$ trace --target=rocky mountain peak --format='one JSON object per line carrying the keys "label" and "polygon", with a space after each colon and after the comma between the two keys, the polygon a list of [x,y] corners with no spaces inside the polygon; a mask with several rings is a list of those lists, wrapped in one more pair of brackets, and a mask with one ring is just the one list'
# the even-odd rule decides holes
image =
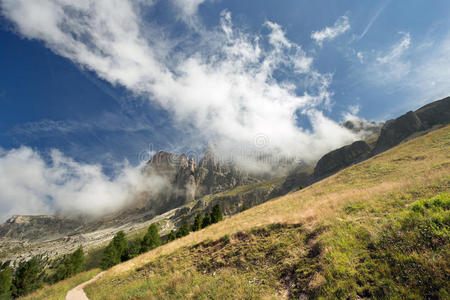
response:
{"label": "rocky mountain peak", "polygon": [[144,171],[149,175],[154,174],[166,178],[170,184],[165,190],[166,204],[172,206],[170,203],[184,204],[192,201],[207,194],[220,192],[237,186],[255,182],[256,178],[251,178],[237,167],[230,163],[226,163],[222,162],[215,152],[212,146],[208,145],[203,156],[197,165],[195,159],[184,154],[176,154],[163,151],[156,153],[148,163]]}

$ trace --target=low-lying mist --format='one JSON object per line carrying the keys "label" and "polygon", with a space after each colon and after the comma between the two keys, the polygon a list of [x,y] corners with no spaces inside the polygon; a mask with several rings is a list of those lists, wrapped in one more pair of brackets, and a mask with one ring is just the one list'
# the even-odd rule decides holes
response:
{"label": "low-lying mist", "polygon": [[47,214],[80,215],[95,217],[114,212],[133,202],[138,195],[145,191],[148,195],[156,194],[167,185],[166,179],[155,175],[142,175],[142,164],[138,166],[131,166],[125,162],[117,165],[116,173],[111,178],[104,174],[100,165],[92,165],[79,163],[65,156],[57,150],[52,150],[47,159],[29,147],[23,147],[7,151],[0,150],[0,223],[15,214]]}

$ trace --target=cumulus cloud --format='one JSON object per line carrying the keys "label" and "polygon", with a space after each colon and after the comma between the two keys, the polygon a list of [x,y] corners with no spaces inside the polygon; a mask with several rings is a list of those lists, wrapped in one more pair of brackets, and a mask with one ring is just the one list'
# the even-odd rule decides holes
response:
{"label": "cumulus cloud", "polygon": [[[304,161],[312,162],[328,151],[357,139],[356,135],[325,116],[321,109],[330,107],[332,93],[328,90],[333,75],[319,73],[313,66],[314,59],[304,51],[300,45],[290,40],[281,26],[268,20],[264,25],[266,34],[250,34],[234,26],[230,12],[222,11],[219,27],[210,29],[186,28],[186,39],[181,40],[169,37],[168,30],[143,17],[145,11],[153,3],[141,1],[82,0],[78,1],[54,0],[29,1],[25,0],[3,0],[0,5],[4,16],[14,24],[17,32],[26,38],[40,40],[55,53],[68,59],[114,85],[122,86],[168,111],[179,128],[194,128],[192,135],[203,140],[213,142],[224,154],[236,149],[256,150],[299,158]],[[334,38],[350,28],[347,17],[343,16],[337,20],[334,26],[311,35],[319,43]],[[100,191],[106,191],[114,183],[105,179],[97,168],[87,168],[86,175],[98,180],[101,188],[92,194],[100,195]],[[182,1],[173,0],[176,6],[183,4],[184,13],[193,15],[203,0]],[[304,129],[297,119],[299,113],[309,119],[313,130]],[[254,141],[262,135],[269,142],[263,149]],[[126,185],[129,181],[122,179],[114,182],[120,186]],[[73,203],[87,201],[76,196]],[[56,199],[65,195],[51,194]],[[79,170],[84,172],[86,167],[80,165]],[[195,34],[190,35],[189,30],[196,30]],[[51,180],[44,183],[52,185]]]}
{"label": "cumulus cloud", "polygon": [[[163,30],[154,24],[150,31],[142,24],[147,24],[140,15],[141,6],[131,1],[99,1],[87,0],[74,2],[63,0],[42,0],[39,5],[23,0],[7,0],[2,2],[3,13],[16,25],[17,30],[26,37],[41,40],[53,51],[96,73],[102,78],[114,84],[120,84],[137,94],[146,96],[154,103],[169,111],[176,122],[197,128],[199,135],[218,144],[240,145],[251,146],[257,134],[267,135],[275,146],[288,154],[300,153],[310,160],[336,146],[356,138],[344,130],[338,136],[345,139],[338,139],[335,134],[324,137],[322,133],[308,132],[297,126],[296,112],[314,109],[328,102],[331,94],[328,89],[331,76],[319,73],[312,68],[313,58],[307,55],[301,46],[289,40],[280,26],[272,22],[266,22],[267,36],[249,34],[233,26],[231,14],[226,11],[222,13],[220,27],[212,31],[199,33],[215,39],[188,55],[167,46],[174,43],[154,33]],[[321,39],[331,38],[349,28],[347,17],[341,17],[333,28],[325,30]],[[339,130],[339,125],[323,117],[311,121],[326,120],[327,124]],[[284,77],[279,79],[274,75],[282,69]],[[319,149],[311,150],[311,144],[320,145]],[[317,114],[305,114],[311,118],[316,118]]]}
{"label": "cumulus cloud", "polygon": [[311,35],[311,38],[320,46],[322,46],[324,41],[328,40],[332,40],[338,36],[344,33],[350,29],[350,26],[349,21],[347,16],[340,16],[332,27],[326,27],[322,30],[318,31],[314,31]]}
{"label": "cumulus cloud", "polygon": [[117,167],[118,172],[112,179],[104,174],[100,166],[79,163],[67,157],[57,150],[52,150],[49,156],[49,160],[44,159],[39,153],[28,147],[23,147],[6,151],[0,149],[0,203],[0,222],[14,214],[47,214],[58,213],[67,215],[80,214],[94,216],[110,213],[132,202],[136,196],[143,192],[152,193],[157,193],[165,183],[164,179],[156,176],[149,177],[142,175],[141,166],[133,167],[124,162]]}

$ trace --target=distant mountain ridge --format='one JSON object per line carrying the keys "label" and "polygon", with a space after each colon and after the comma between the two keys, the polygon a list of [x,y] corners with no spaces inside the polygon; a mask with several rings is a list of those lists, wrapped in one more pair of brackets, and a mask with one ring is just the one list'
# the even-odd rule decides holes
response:
{"label": "distant mountain ridge", "polygon": [[430,103],[422,107],[415,111],[411,111],[395,119],[387,121],[382,128],[379,136],[374,146],[370,147],[365,141],[358,141],[346,146],[342,147],[324,155],[317,163],[312,180],[316,181],[335,173],[340,170],[348,166],[366,159],[389,149],[397,145],[410,138],[423,134],[437,126],[438,127],[444,126],[450,122],[450,96],[449,97]]}
{"label": "distant mountain ridge", "polygon": [[[379,125],[374,123],[369,125],[373,138],[369,141],[358,141],[325,154],[317,163],[314,168],[297,167],[297,171],[285,177],[266,180],[243,171],[231,163],[225,163],[218,158],[211,147],[207,148],[202,159],[198,162],[184,154],[177,154],[161,151],[155,154],[142,171],[148,175],[149,181],[154,174],[166,180],[158,195],[143,193],[135,203],[118,212],[95,220],[82,217],[38,216],[14,216],[0,226],[0,241],[38,242],[55,240],[71,236],[74,243],[81,244],[94,240],[98,242],[103,240],[96,235],[108,233],[105,238],[110,238],[117,228],[137,228],[155,220],[161,221],[164,232],[177,226],[184,220],[192,220],[196,214],[206,212],[216,203],[221,203],[225,215],[231,215],[240,211],[245,207],[252,207],[273,198],[305,187],[335,173],[344,168],[367,159],[410,139],[450,123],[450,96],[424,106],[416,111],[407,113],[393,120],[387,121],[380,130]],[[356,130],[362,125],[348,123],[342,126]],[[91,232],[93,237],[83,235]]]}

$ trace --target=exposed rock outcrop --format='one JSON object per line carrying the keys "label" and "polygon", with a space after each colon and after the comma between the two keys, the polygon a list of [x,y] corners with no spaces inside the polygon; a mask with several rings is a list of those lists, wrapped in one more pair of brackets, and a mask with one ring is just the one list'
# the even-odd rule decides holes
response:
{"label": "exposed rock outcrop", "polygon": [[195,162],[193,158],[188,158],[185,154],[179,155],[162,151],[160,151],[149,161],[144,171],[149,175],[154,174],[167,179],[166,187],[162,188],[158,196],[159,198],[163,198],[166,201],[160,201],[164,204],[170,203],[171,208],[181,205],[187,202],[192,202],[195,198],[195,194],[196,184],[194,175],[196,168]]}
{"label": "exposed rock outcrop", "polygon": [[422,107],[414,112],[411,111],[394,120],[388,121],[383,127],[372,154],[374,155],[387,150],[399,144],[406,139],[414,134],[431,129],[433,126],[440,125],[444,125],[450,123],[450,97],[449,97],[433,102]]}
{"label": "exposed rock outcrop", "polygon": [[450,97],[449,97],[430,103],[422,107],[415,112],[418,117],[421,121],[424,129],[429,129],[436,125],[444,125],[450,123]]}
{"label": "exposed rock outcrop", "polygon": [[324,177],[332,174],[352,164],[356,163],[365,159],[369,156],[371,149],[369,145],[364,141],[357,141],[349,145],[345,146],[328,153],[319,160],[314,170],[314,179],[317,180]]}
{"label": "exposed rock outcrop", "polygon": [[172,208],[191,202],[205,195],[218,193],[242,185],[258,182],[258,179],[250,176],[246,173],[240,170],[234,165],[230,163],[223,163],[214,153],[209,147],[197,166],[194,158],[188,158],[185,154],[179,155],[161,151],[156,154],[147,164],[145,171],[148,175],[154,174],[167,179],[166,185],[156,197],[162,200],[157,203],[164,206],[166,210]]}
{"label": "exposed rock outcrop", "polygon": [[312,180],[310,172],[296,172],[288,175],[280,189],[279,194],[280,196],[293,191],[299,190],[311,184]]}
{"label": "exposed rock outcrop", "polygon": [[[387,150],[399,144],[409,138],[422,134],[436,126],[443,126],[450,123],[450,96],[441,100],[436,101],[426,105],[415,111],[411,111],[403,115],[396,119],[387,121],[382,128],[373,150],[365,141],[358,141],[333,151],[323,156],[318,162],[314,170],[313,180],[316,181],[332,174],[352,164],[357,163],[379,153]],[[353,130],[354,123],[344,123],[344,126]],[[376,123],[373,123],[372,131],[376,133]]]}
{"label": "exposed rock outcrop", "polygon": [[248,173],[242,171],[236,166],[230,163],[223,162],[216,156],[211,148],[207,148],[204,157],[199,161],[198,167],[195,171],[195,177],[197,185],[196,196],[200,197],[204,195],[218,193],[233,188],[237,186],[251,184],[260,180],[255,177],[249,176]]}
{"label": "exposed rock outcrop", "polygon": [[50,240],[62,237],[72,232],[84,224],[83,218],[70,218],[66,217],[42,215],[38,216],[16,215],[7,220],[6,222],[0,225],[0,237],[9,239],[41,241]]}
{"label": "exposed rock outcrop", "polygon": [[415,112],[410,111],[404,115],[392,121],[388,121],[382,129],[380,135],[373,152],[375,154],[382,152],[398,144],[403,140],[414,133],[421,130],[424,128],[421,121]]}

